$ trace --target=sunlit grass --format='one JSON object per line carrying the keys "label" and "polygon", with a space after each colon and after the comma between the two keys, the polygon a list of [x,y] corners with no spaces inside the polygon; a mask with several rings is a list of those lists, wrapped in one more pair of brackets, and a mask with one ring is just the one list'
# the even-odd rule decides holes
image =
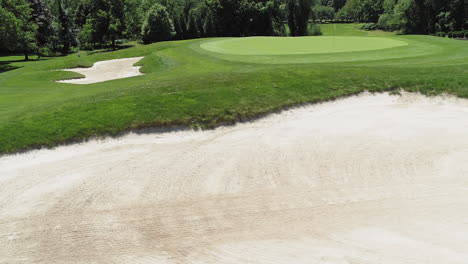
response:
{"label": "sunlit grass", "polygon": [[[216,56],[201,49],[200,44],[211,40],[195,40],[159,43],[145,46],[141,45],[112,52],[99,52],[91,55],[82,52],[80,58],[76,54],[39,61],[23,62],[21,56],[9,57],[0,57],[1,67],[10,67],[0,74],[0,153],[10,152],[42,146],[53,146],[61,143],[85,139],[97,135],[115,135],[127,130],[146,127],[177,125],[211,127],[222,122],[234,122],[286,107],[309,102],[316,102],[353,94],[366,90],[375,91],[402,89],[430,94],[448,92],[463,97],[468,97],[468,45],[462,41],[425,36],[396,36],[383,33],[387,37],[402,40],[411,44],[406,47],[391,48],[386,50],[329,54],[274,56],[263,58],[252,56]],[[90,66],[97,61],[138,56],[146,56],[139,64],[146,75],[137,77],[87,85],[79,85],[56,83],[55,80],[77,77],[76,73],[55,70],[81,66]],[[371,33],[358,30],[359,24],[336,25],[335,35],[367,36],[381,33]],[[322,25],[322,29],[327,36],[334,25]]]}

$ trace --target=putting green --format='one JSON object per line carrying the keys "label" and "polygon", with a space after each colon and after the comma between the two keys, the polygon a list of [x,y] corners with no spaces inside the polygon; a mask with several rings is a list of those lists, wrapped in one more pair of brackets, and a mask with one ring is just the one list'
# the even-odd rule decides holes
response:
{"label": "putting green", "polygon": [[239,38],[207,39],[189,46],[194,50],[202,54],[224,60],[247,63],[276,64],[298,64],[348,62],[373,61],[396,59],[411,57],[425,56],[441,52],[441,46],[431,42],[423,41],[417,36],[366,37],[352,36],[322,36],[320,37],[257,37]]}
{"label": "putting green", "polygon": [[321,36],[319,37],[255,37],[226,39],[208,42],[200,45],[201,48],[211,52],[233,55],[289,55],[312,54],[335,53],[363,51],[386,49],[409,45],[406,42],[389,38],[375,37],[342,37]]}

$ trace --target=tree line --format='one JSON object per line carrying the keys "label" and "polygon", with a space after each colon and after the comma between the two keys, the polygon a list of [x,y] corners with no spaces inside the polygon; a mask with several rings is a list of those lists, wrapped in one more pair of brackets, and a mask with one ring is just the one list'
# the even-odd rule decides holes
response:
{"label": "tree line", "polygon": [[468,1],[464,0],[348,0],[344,6],[337,14],[338,19],[360,22],[371,22],[376,23],[377,27],[384,30],[399,30],[404,34],[432,34],[438,32],[444,32],[468,30]]}
{"label": "tree line", "polygon": [[57,53],[68,54],[72,48],[87,49],[116,47],[122,40],[139,40],[145,43],[169,40],[178,40],[205,37],[276,36],[283,35],[301,36],[310,34],[310,20],[313,16],[313,8],[316,4],[314,0],[0,0],[0,51],[23,52],[27,59],[29,54],[44,54]]}
{"label": "tree line", "polygon": [[425,34],[442,31],[460,30],[467,27],[466,17],[468,5],[464,0],[286,0],[0,0],[0,51],[21,52],[25,54],[27,59],[29,54],[45,55],[58,53],[67,54],[73,49],[114,48],[124,40],[137,40],[147,43],[170,40],[177,40],[207,37],[274,36],[292,36],[319,35],[321,30],[313,24],[322,22],[338,20],[349,22],[374,22],[380,28],[386,30],[399,30],[404,33],[420,33]]}

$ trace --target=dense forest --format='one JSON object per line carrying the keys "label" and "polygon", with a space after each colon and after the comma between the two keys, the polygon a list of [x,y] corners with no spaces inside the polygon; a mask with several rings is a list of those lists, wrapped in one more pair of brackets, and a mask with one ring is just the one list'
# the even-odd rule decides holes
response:
{"label": "dense forest", "polygon": [[330,22],[360,22],[373,23],[371,28],[392,31],[399,31],[404,34],[429,34],[468,30],[468,1],[461,0],[235,0],[0,0],[0,51],[24,53],[27,59],[29,54],[50,55],[59,53],[67,54],[73,49],[115,48],[118,44],[130,39],[148,43],[170,40],[178,40],[204,37],[251,36],[265,35],[270,36],[291,36],[320,35],[320,28],[316,24]]}

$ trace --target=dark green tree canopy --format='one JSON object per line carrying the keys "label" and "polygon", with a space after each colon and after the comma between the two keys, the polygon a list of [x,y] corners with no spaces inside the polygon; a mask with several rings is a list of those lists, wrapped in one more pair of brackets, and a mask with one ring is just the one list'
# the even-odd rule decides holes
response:
{"label": "dark green tree canopy", "polygon": [[322,21],[329,20],[333,20],[335,16],[335,11],[333,7],[329,6],[316,6],[312,9],[313,11],[313,18],[322,22]]}
{"label": "dark green tree canopy", "polygon": [[26,54],[43,53],[55,54],[59,52],[67,54],[76,49],[117,48],[117,43],[122,43],[128,40],[151,42],[165,40],[176,40],[209,37],[273,36],[282,35],[300,36],[320,34],[320,27],[314,23],[343,22],[372,22],[367,29],[397,30],[405,34],[428,34],[455,31],[468,30],[468,2],[464,0],[275,0],[0,0],[0,51],[22,52]]}
{"label": "dark green tree canopy", "polygon": [[36,35],[38,27],[33,20],[33,11],[29,3],[25,0],[0,0],[0,44],[1,48],[12,51],[23,52],[27,61],[29,59],[29,55],[37,49],[37,44]]}
{"label": "dark green tree canopy", "polygon": [[303,36],[307,35],[307,31],[312,12],[312,9],[314,2],[313,0],[287,0],[288,23],[290,31],[292,36]]}
{"label": "dark green tree canopy", "polygon": [[167,10],[163,5],[159,4],[155,4],[147,13],[144,23],[142,27],[142,38],[145,43],[150,43],[154,42],[170,40],[173,35],[175,35],[174,26],[172,19],[171,19]]}
{"label": "dark green tree canopy", "polygon": [[53,18],[50,10],[46,3],[42,0],[28,0],[29,4],[32,9],[31,17],[32,15],[32,20],[38,27],[36,38],[39,46],[43,46],[47,44],[53,32],[52,29],[52,22]]}

